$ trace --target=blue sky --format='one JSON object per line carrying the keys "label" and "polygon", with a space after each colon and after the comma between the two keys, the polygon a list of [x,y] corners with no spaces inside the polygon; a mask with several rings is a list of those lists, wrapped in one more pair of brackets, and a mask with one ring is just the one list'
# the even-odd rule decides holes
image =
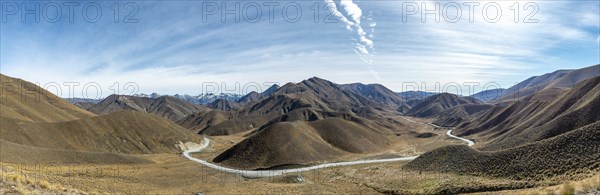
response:
{"label": "blue sky", "polygon": [[[274,8],[273,21],[269,21],[271,12],[265,4],[279,1],[142,1],[130,5],[119,1],[119,15],[115,23],[114,1],[84,2],[74,8],[73,22],[69,21],[68,8],[61,2],[39,1],[41,21],[37,23],[33,14],[25,15],[25,22],[21,21],[23,4],[16,4],[20,10],[13,14],[12,4],[3,4],[0,40],[1,57],[0,66],[2,74],[38,83],[43,86],[53,82],[63,86],[62,91],[50,90],[64,97],[70,96],[64,82],[81,83],[74,90],[74,96],[80,97],[85,84],[95,82],[102,88],[102,97],[114,92],[116,81],[122,94],[132,93],[122,87],[131,81],[139,85],[138,93],[185,94],[197,94],[208,91],[202,86],[224,83],[230,92],[245,93],[247,84],[266,86],[273,83],[297,82],[315,75],[339,83],[381,83],[396,92],[424,82],[428,90],[433,90],[436,82],[453,93],[469,93],[465,83],[479,82],[478,90],[491,81],[505,88],[528,77],[561,69],[579,68],[600,63],[600,40],[599,1],[518,1],[518,23],[514,20],[515,1],[480,2],[474,9],[473,22],[469,21],[469,8],[464,4],[474,1],[375,1],[326,0],[322,1],[284,1]],[[239,22],[230,14],[222,21],[223,2],[230,8],[240,3]],[[497,3],[502,13],[498,21],[490,22],[495,16],[493,9],[484,16],[483,7],[489,3]],[[421,12],[425,9],[433,9],[437,2],[440,6],[440,22],[436,22],[433,14],[426,15],[423,23]],[[86,21],[84,15],[94,20],[95,12],[90,11],[89,3],[96,3],[103,12],[96,22]],[[258,21],[246,21],[256,16],[255,5],[261,6],[262,13]],[[133,11],[135,6],[134,23],[124,23],[125,16]],[[292,4],[300,7],[302,16],[295,22],[296,12]],[[463,85],[461,92],[443,86]],[[61,6],[61,15],[49,4]],[[57,22],[48,22],[51,16],[60,16]],[[314,6],[316,2],[320,14],[315,18]],[[411,15],[410,8],[416,5],[418,11]],[[217,4],[214,16],[208,9]],[[96,92],[89,91],[87,97],[96,97]],[[449,4],[460,6],[460,12]],[[528,18],[536,23],[523,23]],[[454,21],[458,12],[461,20]],[[34,1],[24,6],[35,6]]]}

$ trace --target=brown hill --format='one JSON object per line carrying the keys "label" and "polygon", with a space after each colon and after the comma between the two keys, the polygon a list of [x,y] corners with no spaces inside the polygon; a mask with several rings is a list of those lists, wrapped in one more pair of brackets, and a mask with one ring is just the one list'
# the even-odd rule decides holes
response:
{"label": "brown hill", "polygon": [[151,161],[135,156],[122,154],[103,152],[90,152],[69,150],[65,150],[45,148],[35,147],[17,144],[3,140],[0,140],[0,158],[2,162],[17,163],[80,163],[109,164],[113,164],[117,163],[124,164],[137,163],[135,164],[144,163],[151,163]]}
{"label": "brown hill", "polygon": [[359,94],[346,90],[339,85],[317,77],[313,77],[296,84],[290,83],[283,86],[273,94],[277,95],[286,94],[291,96],[289,97],[304,99],[307,103],[325,111],[350,111],[353,109],[367,107],[382,110],[385,106]]}
{"label": "brown hill", "polygon": [[253,91],[244,96],[237,101],[237,103],[244,104],[251,102],[255,102],[265,98],[269,96],[279,89],[280,87],[279,85],[275,84],[274,84],[268,88],[264,91],[260,93]]}
{"label": "brown hill", "polygon": [[[380,104],[360,95],[344,89],[334,83],[315,77],[295,84],[289,83],[283,86],[269,96],[259,101],[246,104],[237,110],[219,113],[191,115],[183,119],[178,121],[178,124],[191,129],[200,130],[200,133],[211,135],[227,135],[251,130],[265,125],[274,123],[273,120],[279,120],[284,116],[297,109],[304,109],[307,114],[314,114],[317,118],[321,119],[338,115],[348,114],[357,117],[371,119],[379,121],[381,126],[388,126],[388,128],[401,123],[393,124],[383,117],[382,112],[392,112],[384,105]],[[303,117],[292,117],[285,120],[289,121],[293,119],[303,120],[309,118]],[[326,113],[340,113],[338,114],[324,114]],[[225,115],[227,120],[222,120]],[[210,117],[220,117],[214,119]],[[207,121],[213,121],[208,124]]]}
{"label": "brown hill", "polygon": [[225,111],[236,110],[239,106],[237,103],[231,102],[227,100],[223,99],[218,99],[207,105],[207,106],[212,109],[221,110]]}
{"label": "brown hill", "polygon": [[75,120],[75,119],[94,116],[94,114],[78,108],[44,89],[32,83],[23,80],[10,77],[0,74],[0,82],[2,85],[3,90],[0,91],[0,112],[3,117],[33,122],[51,122]]}
{"label": "brown hill", "polygon": [[257,101],[262,98],[262,95],[260,93],[253,91],[249,93],[242,97],[238,100],[238,103],[243,104],[251,102]]}
{"label": "brown hill", "polygon": [[176,122],[178,124],[188,129],[195,130],[197,133],[204,128],[208,127],[212,127],[223,122],[232,118],[231,113],[232,112],[228,112],[219,110],[213,110],[203,113],[195,113],[188,116]]}
{"label": "brown hill", "polygon": [[66,150],[138,154],[145,153],[173,153],[181,151],[176,145],[180,141],[185,142],[189,141],[200,142],[200,137],[189,131],[163,118],[150,114],[131,111],[122,111],[114,113],[87,118],[63,122],[48,123],[28,122],[9,118],[1,117],[2,126],[0,130],[3,140],[18,144],[43,148]]}
{"label": "brown hill", "polygon": [[224,111],[216,112],[212,111],[206,114],[201,114],[191,115],[179,121],[177,123],[189,129],[200,130],[200,133],[210,135],[226,135],[238,133],[254,129],[263,125],[270,121],[272,119],[301,106],[300,100],[294,99],[284,95],[276,95],[255,103],[249,104],[237,111]]}
{"label": "brown hill", "polygon": [[463,145],[444,147],[426,153],[406,165],[407,168],[424,171],[435,171],[484,176],[505,177],[516,179],[530,179],[541,180],[548,177],[559,176],[567,176],[573,173],[583,173],[590,170],[600,170],[600,126],[600,121],[560,135],[544,140],[519,146],[514,148],[490,152],[484,152],[473,149]]}
{"label": "brown hill", "polygon": [[192,115],[178,121],[180,125],[197,130],[202,134],[213,135],[225,135],[236,134],[244,132],[247,138],[219,155],[214,161],[230,166],[246,168],[267,168],[289,164],[306,164],[321,161],[338,159],[348,155],[380,151],[389,144],[388,136],[397,136],[401,134],[418,136],[403,124],[407,121],[396,118],[398,113],[386,106],[361,95],[345,89],[334,83],[318,78],[311,78],[298,83],[289,83],[283,86],[269,96],[259,101],[249,103],[235,111],[215,111]]}
{"label": "brown hill", "polygon": [[403,102],[406,101],[402,97],[384,86],[379,84],[371,84],[354,83],[350,84],[344,84],[340,86],[345,89],[368,98],[376,102],[395,108],[401,107],[405,106]]}
{"label": "brown hill", "polygon": [[407,114],[418,117],[432,117],[438,115],[443,112],[449,109],[460,105],[469,104],[482,104],[482,102],[471,97],[461,97],[453,94],[445,93],[441,93],[439,94],[433,95],[426,98],[410,109]]}
{"label": "brown hill", "polygon": [[593,77],[600,76],[600,64],[598,65],[590,66],[585,68],[573,70],[560,70],[539,76],[535,76],[527,79],[504,91],[502,96],[496,100],[500,102],[505,101],[514,101],[538,92],[545,89],[553,89],[553,96],[556,96],[563,90],[573,87],[578,83],[582,81]]}
{"label": "brown hill", "polygon": [[215,158],[214,161],[229,166],[254,169],[259,168],[267,168],[284,165],[296,165],[328,160],[333,160],[350,153],[363,153],[379,151],[383,149],[390,142],[385,137],[368,128],[340,118],[328,118],[326,119],[310,122],[297,121],[293,122],[279,122],[264,128],[255,133],[250,137],[232,147]]}
{"label": "brown hill", "polygon": [[87,110],[94,106],[97,103],[87,102],[79,102],[72,104],[82,109]]}
{"label": "brown hill", "polygon": [[432,123],[439,126],[448,127],[453,127],[465,121],[473,115],[489,109],[494,106],[487,104],[463,104],[446,110],[437,115],[436,120]]}
{"label": "brown hill", "polygon": [[207,112],[209,109],[203,106],[198,105],[170,96],[163,96],[153,99],[155,98],[138,97],[122,95],[115,95],[113,94],[88,109],[90,111],[97,114],[104,114],[126,110],[131,110],[156,114],[165,118],[175,121],[179,120],[193,113],[202,112]]}
{"label": "brown hill", "polygon": [[513,147],[553,137],[595,122],[600,120],[600,77],[596,77],[591,79],[581,82],[571,89],[563,93],[552,101],[546,102],[515,102],[507,106],[497,106],[489,110],[475,118],[458,126],[456,132],[460,135],[473,135],[487,142],[481,149],[492,150]]}
{"label": "brown hill", "polygon": [[498,99],[505,93],[503,92],[507,89],[488,89],[490,90],[485,90],[471,95],[471,97],[475,98],[483,102],[489,102],[489,101]]}
{"label": "brown hill", "polygon": [[[0,132],[2,144],[2,152],[10,152],[3,156],[2,160],[42,160],[41,158],[55,159],[59,157],[66,159],[80,159],[86,161],[102,161],[105,157],[107,162],[131,162],[140,160],[133,157],[109,154],[107,153],[129,153],[133,154],[146,153],[172,153],[180,151],[176,144],[189,141],[200,142],[199,136],[161,117],[146,113],[127,111],[119,112],[98,116],[78,108],[64,100],[53,95],[49,92],[28,82],[8,77],[2,75],[2,81],[5,86],[13,87],[17,85],[25,86],[23,93],[26,98],[38,97],[35,99],[24,99],[8,90],[2,93],[2,112],[0,112]],[[33,154],[39,154],[39,157],[27,157]]]}

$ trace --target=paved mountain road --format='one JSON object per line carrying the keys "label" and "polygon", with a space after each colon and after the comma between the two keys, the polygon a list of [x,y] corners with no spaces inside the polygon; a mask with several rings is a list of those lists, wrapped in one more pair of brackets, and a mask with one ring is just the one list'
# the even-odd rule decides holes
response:
{"label": "paved mountain road", "polygon": [[[204,143],[200,147],[184,151],[183,154],[184,157],[190,160],[201,164],[208,167],[221,171],[240,175],[244,177],[250,178],[254,178],[269,177],[283,175],[288,173],[292,173],[303,172],[312,170],[325,168],[339,166],[345,166],[362,164],[377,163],[400,161],[409,161],[415,159],[420,156],[411,156],[395,158],[384,159],[366,160],[359,160],[343,162],[330,163],[326,163],[307,167],[276,170],[245,170],[229,168],[208,162],[204,160],[198,159],[191,156],[192,153],[197,153],[208,147],[210,143],[210,139],[204,137]],[[463,138],[455,136],[451,134],[452,130],[450,128],[446,134],[450,137],[466,142],[470,146],[474,145],[473,141]]]}

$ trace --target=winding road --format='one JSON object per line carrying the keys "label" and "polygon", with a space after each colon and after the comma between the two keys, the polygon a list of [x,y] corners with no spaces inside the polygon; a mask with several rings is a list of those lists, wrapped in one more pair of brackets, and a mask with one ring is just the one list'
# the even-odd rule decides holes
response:
{"label": "winding road", "polygon": [[[210,143],[210,139],[205,137],[204,142],[200,147],[184,151],[183,156],[188,159],[214,169],[225,172],[240,175],[247,178],[253,178],[270,177],[282,175],[290,173],[304,172],[317,169],[340,166],[356,165],[361,164],[378,163],[400,161],[409,161],[415,159],[420,156],[413,156],[394,158],[385,159],[365,160],[360,160],[344,162],[328,163],[321,164],[307,167],[276,170],[245,170],[228,168],[199,159],[192,157],[191,154],[200,152],[204,149],[208,147]],[[447,136],[466,142],[470,146],[474,145],[474,142],[470,140],[452,135],[452,129],[447,131]]]}

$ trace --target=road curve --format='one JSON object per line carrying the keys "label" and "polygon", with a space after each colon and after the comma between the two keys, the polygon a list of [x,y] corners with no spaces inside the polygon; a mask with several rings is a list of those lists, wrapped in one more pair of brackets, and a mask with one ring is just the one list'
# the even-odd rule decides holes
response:
{"label": "road curve", "polygon": [[307,167],[277,170],[244,170],[228,168],[195,158],[190,155],[192,153],[196,153],[201,151],[209,145],[210,141],[208,138],[204,138],[204,143],[201,147],[194,149],[188,150],[183,152],[183,156],[188,159],[206,166],[217,170],[229,173],[238,174],[244,177],[253,178],[269,177],[283,175],[288,173],[292,173],[303,172],[312,170],[325,168],[339,166],[343,166],[363,164],[374,163],[390,162],[397,161],[406,161],[413,160],[419,156],[414,156],[394,158],[387,159],[365,160],[350,161],[346,162],[328,163]]}
{"label": "road curve", "polygon": [[451,129],[447,131],[447,135],[450,137],[457,139],[458,139],[467,143],[469,147],[470,146],[473,146],[475,143],[473,141],[460,137],[456,136],[451,134],[452,130],[453,129]]}
{"label": "road curve", "polygon": [[[365,160],[360,160],[344,162],[328,163],[306,167],[300,168],[296,168],[276,170],[244,170],[228,168],[199,159],[192,157],[191,154],[199,152],[208,147],[210,143],[210,139],[204,137],[204,144],[197,148],[184,151],[183,154],[184,157],[190,160],[201,164],[208,167],[221,171],[240,175],[244,177],[251,178],[271,177],[276,176],[283,175],[289,173],[305,172],[307,171],[331,167],[363,164],[376,163],[388,162],[401,161],[409,161],[415,159],[420,156],[413,156],[394,158],[385,159]],[[451,134],[452,130],[451,129],[447,131],[447,136],[461,140],[465,142],[471,147],[474,143],[473,141],[463,138],[455,136]]]}

